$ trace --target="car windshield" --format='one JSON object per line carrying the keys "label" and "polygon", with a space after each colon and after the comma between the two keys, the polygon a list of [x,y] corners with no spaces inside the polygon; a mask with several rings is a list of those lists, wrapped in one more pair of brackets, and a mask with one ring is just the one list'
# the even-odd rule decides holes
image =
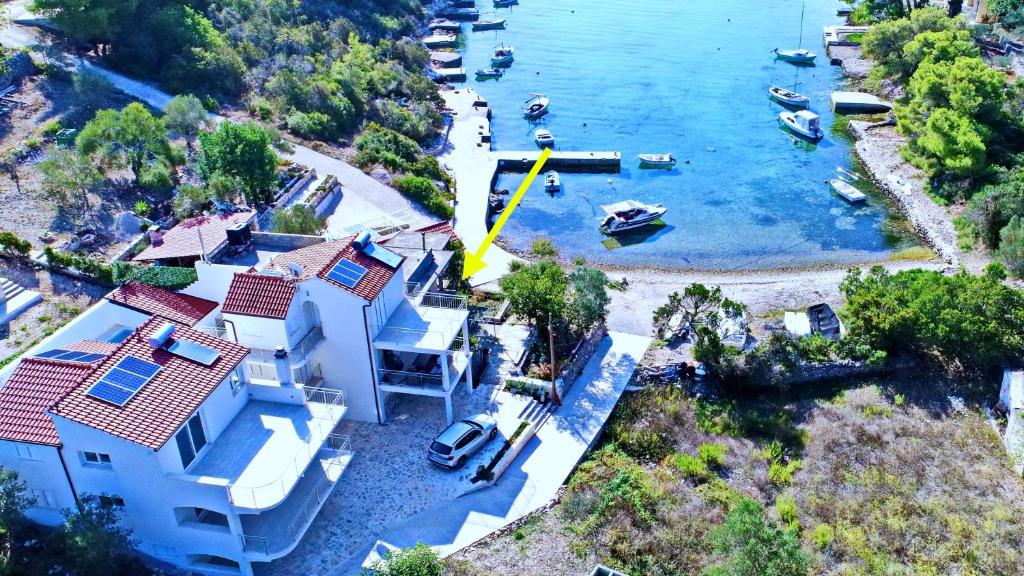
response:
{"label": "car windshield", "polygon": [[451,446],[436,441],[432,443],[430,450],[438,454],[447,455],[451,454],[452,448]]}

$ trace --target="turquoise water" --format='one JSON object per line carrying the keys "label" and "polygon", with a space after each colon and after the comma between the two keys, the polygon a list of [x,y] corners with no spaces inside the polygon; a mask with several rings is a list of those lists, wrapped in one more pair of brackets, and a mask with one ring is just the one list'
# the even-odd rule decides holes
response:
{"label": "turquoise water", "polygon": [[[842,84],[842,71],[828,63],[820,44],[822,25],[838,22],[835,1],[807,2],[803,46],[818,52],[817,67],[799,67],[774,59],[773,48],[796,48],[799,42],[801,1],[724,0],[708,1],[521,0],[520,6],[492,11],[509,22],[505,31],[465,32],[464,66],[472,75],[468,83],[490,102],[493,114],[492,132],[495,150],[532,149],[535,126],[521,116],[521,106],[531,93],[545,93],[551,100],[551,113],[539,123],[554,133],[559,150],[621,150],[624,164],[621,174],[562,174],[563,192],[551,198],[538,178],[501,235],[505,242],[524,250],[535,236],[551,237],[564,256],[582,255],[593,261],[682,268],[761,268],[878,260],[914,242],[882,196],[871,189],[867,206],[853,207],[831,192],[825,182],[839,165],[852,170],[851,144],[844,135],[831,133],[834,117],[828,106],[829,92]],[[795,139],[777,125],[781,107],[768,101],[766,90],[771,83],[794,84],[812,99],[811,109],[820,114],[827,135],[817,146]],[[619,239],[608,239],[597,231],[602,205],[624,199],[664,203],[669,209],[664,226]],[[516,47],[516,61],[501,80],[475,81],[472,71],[487,67],[494,47],[502,42]],[[672,171],[639,170],[636,153],[672,152],[680,162]],[[525,175],[502,175],[497,186],[514,190]],[[489,0],[478,0],[484,18],[492,18]]]}

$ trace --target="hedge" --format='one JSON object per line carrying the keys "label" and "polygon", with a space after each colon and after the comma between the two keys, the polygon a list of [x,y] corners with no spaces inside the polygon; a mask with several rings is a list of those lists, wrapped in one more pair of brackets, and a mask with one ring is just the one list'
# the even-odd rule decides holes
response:
{"label": "hedge", "polygon": [[0,231],[0,249],[11,253],[23,256],[27,255],[31,248],[31,244],[28,240],[23,240],[12,232],[6,231]]}
{"label": "hedge", "polygon": [[50,247],[46,247],[44,251],[47,261],[52,267],[72,269],[84,274],[92,276],[98,281],[105,284],[114,284],[112,267],[99,260],[69,252],[57,252]]}
{"label": "hedge", "polygon": [[114,262],[113,267],[113,281],[118,284],[123,284],[131,281],[172,290],[186,287],[197,281],[197,271],[193,268],[186,268],[166,266],[141,266],[128,262]]}

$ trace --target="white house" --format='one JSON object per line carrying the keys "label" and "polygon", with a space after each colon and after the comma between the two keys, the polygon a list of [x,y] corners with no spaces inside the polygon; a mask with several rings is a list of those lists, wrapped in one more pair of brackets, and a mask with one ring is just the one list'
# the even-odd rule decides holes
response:
{"label": "white house", "polygon": [[[134,283],[122,286],[0,372],[0,464],[18,472],[37,501],[28,514],[40,523],[57,524],[62,512],[89,498],[118,509],[143,552],[186,568],[210,574],[252,574],[252,563],[276,559],[294,550],[353,456],[347,438],[334,433],[342,417],[385,422],[390,398],[402,393],[442,399],[452,419],[451,395],[460,380],[472,387],[466,299],[429,291],[451,254],[432,254],[426,244],[405,247],[407,256],[374,243],[365,235],[330,241],[303,237],[273,241],[303,244],[295,249],[240,254],[258,263],[195,263],[200,279],[181,294]],[[405,259],[415,262],[417,282],[406,282]]]}

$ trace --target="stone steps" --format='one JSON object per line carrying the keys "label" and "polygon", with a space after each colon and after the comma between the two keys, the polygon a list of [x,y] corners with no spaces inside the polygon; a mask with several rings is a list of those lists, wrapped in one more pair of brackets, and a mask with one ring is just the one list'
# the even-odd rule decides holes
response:
{"label": "stone steps", "polygon": [[38,292],[27,290],[6,278],[0,277],[0,292],[2,292],[2,297],[0,297],[0,324],[7,323],[42,300],[41,296]]}

